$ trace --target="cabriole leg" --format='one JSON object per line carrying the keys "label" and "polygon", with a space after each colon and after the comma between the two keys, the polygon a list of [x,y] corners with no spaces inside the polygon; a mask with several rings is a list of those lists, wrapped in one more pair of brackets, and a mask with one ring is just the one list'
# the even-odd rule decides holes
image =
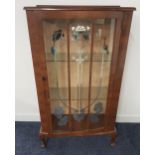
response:
{"label": "cabriole leg", "polygon": [[111,134],[111,139],[110,144],[111,146],[115,146],[116,136],[116,132],[115,132]]}
{"label": "cabriole leg", "polygon": [[111,146],[115,146],[115,142],[117,134],[116,131],[112,133],[111,136],[111,140],[110,144]]}
{"label": "cabriole leg", "polygon": [[47,135],[40,134],[39,137],[41,141],[41,147],[43,148],[47,148],[48,139]]}

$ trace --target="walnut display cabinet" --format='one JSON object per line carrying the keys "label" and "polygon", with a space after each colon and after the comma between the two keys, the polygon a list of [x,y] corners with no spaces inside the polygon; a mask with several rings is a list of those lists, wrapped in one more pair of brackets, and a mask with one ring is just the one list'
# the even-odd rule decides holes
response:
{"label": "walnut display cabinet", "polygon": [[115,122],[121,83],[129,35],[132,15],[135,8],[131,7],[109,6],[54,6],[38,5],[34,7],[25,7],[27,15],[28,24],[33,62],[40,111],[41,125],[39,136],[43,143],[43,146],[47,146],[47,139],[51,137],[74,136],[97,135],[111,135],[111,144],[114,144],[116,136]]}

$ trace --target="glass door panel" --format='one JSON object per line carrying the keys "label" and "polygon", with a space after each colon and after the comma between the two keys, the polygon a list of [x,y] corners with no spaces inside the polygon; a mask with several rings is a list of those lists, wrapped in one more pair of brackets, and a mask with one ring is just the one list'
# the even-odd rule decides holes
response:
{"label": "glass door panel", "polygon": [[115,20],[113,19],[99,19],[101,20],[96,20],[94,24],[94,43],[93,50],[92,69],[92,78],[91,85],[92,89],[91,94],[91,101],[90,106],[91,104],[90,121],[90,128],[104,127],[104,120],[105,112],[107,101],[108,88],[109,84],[110,73],[111,59],[112,59],[113,43],[114,36]]}
{"label": "glass door panel", "polygon": [[110,69],[112,56],[114,35],[115,25],[115,19],[98,19],[94,20],[52,20],[43,22],[44,40],[46,58],[46,62],[48,74],[49,89],[49,93],[51,106],[51,113],[52,127],[54,132],[78,131],[104,127],[104,119],[107,100],[108,87],[109,83]]}

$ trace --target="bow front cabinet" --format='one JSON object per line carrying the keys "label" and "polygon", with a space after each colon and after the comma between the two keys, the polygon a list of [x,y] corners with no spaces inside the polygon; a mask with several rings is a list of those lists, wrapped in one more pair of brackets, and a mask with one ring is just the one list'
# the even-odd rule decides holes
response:
{"label": "bow front cabinet", "polygon": [[97,135],[106,134],[111,136],[111,144],[114,144],[116,136],[115,121],[121,84],[122,77],[128,41],[133,11],[136,9],[132,7],[108,6],[54,6],[38,5],[34,7],[25,7],[27,17],[32,55],[38,98],[40,112],[41,124],[39,135],[43,143],[43,147],[47,145],[47,139],[51,137],[74,136]]}

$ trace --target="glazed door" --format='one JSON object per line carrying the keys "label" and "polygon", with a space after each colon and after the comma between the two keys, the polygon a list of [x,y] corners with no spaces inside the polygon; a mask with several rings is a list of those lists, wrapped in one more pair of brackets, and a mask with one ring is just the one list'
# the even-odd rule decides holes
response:
{"label": "glazed door", "polygon": [[97,129],[105,128],[108,121],[107,106],[112,103],[108,103],[113,92],[109,91],[112,89],[114,81],[113,78],[115,76],[118,50],[118,43],[120,32],[120,21],[115,17],[99,17],[91,18],[91,15],[88,15],[88,18],[71,18],[67,17],[66,19],[61,18],[59,19],[53,18],[43,19],[42,22],[46,64],[47,72],[49,100],[50,106],[50,119],[53,133],[59,133]]}
{"label": "glazed door", "polygon": [[38,98],[41,122],[41,126],[39,136],[43,143],[43,147],[47,147],[47,139],[51,137],[75,136],[96,135],[101,135],[103,134],[111,136],[111,145],[114,146],[116,135],[115,122],[123,71],[132,17],[133,11],[136,8],[113,6],[57,6],[38,6],[34,7],[25,7],[27,15],[34,69]]}

